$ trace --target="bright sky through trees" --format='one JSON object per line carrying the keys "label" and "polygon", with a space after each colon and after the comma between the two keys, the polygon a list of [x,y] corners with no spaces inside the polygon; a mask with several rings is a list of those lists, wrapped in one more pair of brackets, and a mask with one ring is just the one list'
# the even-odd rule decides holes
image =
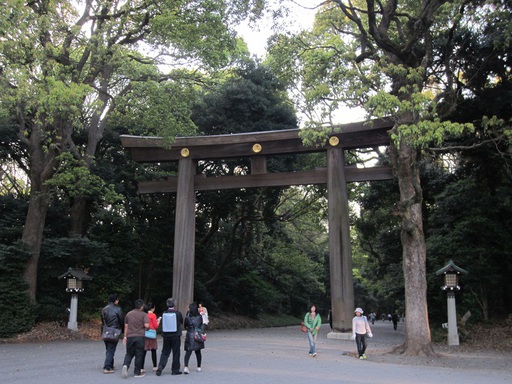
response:
{"label": "bright sky through trees", "polygon": [[241,35],[246,42],[252,55],[254,55],[261,59],[266,55],[266,48],[267,40],[272,34],[277,27],[283,28],[286,30],[297,31],[312,28],[316,11],[316,9],[306,8],[302,7],[298,4],[294,4],[290,15],[280,22],[277,26],[269,15],[257,22],[257,25],[249,25],[249,22],[244,23],[237,28],[238,33]]}
{"label": "bright sky through trees", "polygon": [[[267,40],[276,28],[275,24],[271,17],[267,16],[255,25],[251,25],[247,22],[239,26],[237,30],[240,36],[245,40],[252,55],[263,60],[266,55]],[[312,8],[306,8],[298,4],[295,4],[291,10],[291,14],[278,27],[294,32],[306,29],[311,29],[313,26],[314,18],[317,10]],[[336,116],[336,123],[340,124],[364,120],[364,111],[355,109],[341,108],[339,112]]]}

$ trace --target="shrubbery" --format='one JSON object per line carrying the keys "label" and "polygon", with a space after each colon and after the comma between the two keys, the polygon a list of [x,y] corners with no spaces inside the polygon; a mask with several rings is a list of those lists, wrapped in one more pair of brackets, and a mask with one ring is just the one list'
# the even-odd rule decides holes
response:
{"label": "shrubbery", "polygon": [[8,246],[0,244],[0,274],[2,277],[0,280],[0,337],[4,338],[13,336],[19,333],[29,331],[32,327],[35,320],[35,306],[30,304],[27,290],[27,286],[23,279],[23,272],[29,256],[20,245]]}

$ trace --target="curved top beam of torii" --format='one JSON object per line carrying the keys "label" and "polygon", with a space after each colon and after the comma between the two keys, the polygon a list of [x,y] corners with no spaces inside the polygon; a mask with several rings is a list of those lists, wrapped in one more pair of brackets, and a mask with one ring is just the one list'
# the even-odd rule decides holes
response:
{"label": "curved top beam of torii", "polygon": [[[320,152],[325,150],[327,146],[305,146],[299,136],[300,129],[256,132],[233,134],[204,136],[178,137],[170,146],[166,146],[164,139],[159,137],[121,135],[121,140],[123,147],[129,150],[132,159],[139,162],[164,162],[177,161],[184,157],[188,157],[199,160],[240,157],[258,155],[281,155],[303,153]],[[376,147],[374,146],[389,145],[389,138],[388,131],[394,126],[391,119],[380,119],[367,122],[359,122],[333,126],[331,137],[335,137],[340,141],[338,145],[345,149]]]}
{"label": "curved top beam of torii", "polygon": [[[390,119],[379,119],[367,123],[359,122],[335,126],[326,144],[322,146],[305,146],[299,135],[300,129],[208,136],[178,137],[172,145],[166,145],[165,139],[158,137],[122,135],[121,142],[133,160],[143,163],[178,161],[185,158],[196,160],[225,159],[247,157],[251,158],[251,174],[240,176],[206,177],[195,175],[194,189],[198,191],[240,188],[320,184],[325,184],[327,176],[325,168],[306,171],[275,173],[266,173],[266,155],[282,155],[319,152],[324,152],[328,147],[336,147],[347,149],[376,147],[390,144],[388,130],[394,125]],[[351,166],[345,168],[346,182],[392,179],[391,167],[386,166],[378,166],[367,168],[358,168]],[[162,192],[176,192],[177,180],[174,176],[164,180],[139,182],[138,190],[140,194]]]}

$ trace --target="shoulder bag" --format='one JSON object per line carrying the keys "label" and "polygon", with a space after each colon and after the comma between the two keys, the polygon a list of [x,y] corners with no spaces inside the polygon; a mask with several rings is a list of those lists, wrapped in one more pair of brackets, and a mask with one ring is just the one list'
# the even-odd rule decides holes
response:
{"label": "shoulder bag", "polygon": [[156,339],[156,335],[157,336],[156,330],[151,329],[147,329],[145,332],[145,337],[149,339]]}
{"label": "shoulder bag", "polygon": [[102,339],[105,341],[118,341],[119,338],[121,334],[121,330],[117,328],[109,327],[105,325],[103,325],[102,330]]}

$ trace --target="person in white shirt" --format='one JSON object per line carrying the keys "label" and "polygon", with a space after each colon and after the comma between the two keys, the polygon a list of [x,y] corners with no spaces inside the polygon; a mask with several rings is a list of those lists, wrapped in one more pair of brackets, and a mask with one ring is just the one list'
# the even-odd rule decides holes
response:
{"label": "person in white shirt", "polygon": [[370,326],[366,317],[367,316],[363,316],[363,310],[359,307],[355,309],[355,316],[352,321],[352,337],[356,342],[358,353],[359,359],[366,359],[365,351],[367,347],[366,338],[367,336],[371,338],[373,335],[371,331]]}

